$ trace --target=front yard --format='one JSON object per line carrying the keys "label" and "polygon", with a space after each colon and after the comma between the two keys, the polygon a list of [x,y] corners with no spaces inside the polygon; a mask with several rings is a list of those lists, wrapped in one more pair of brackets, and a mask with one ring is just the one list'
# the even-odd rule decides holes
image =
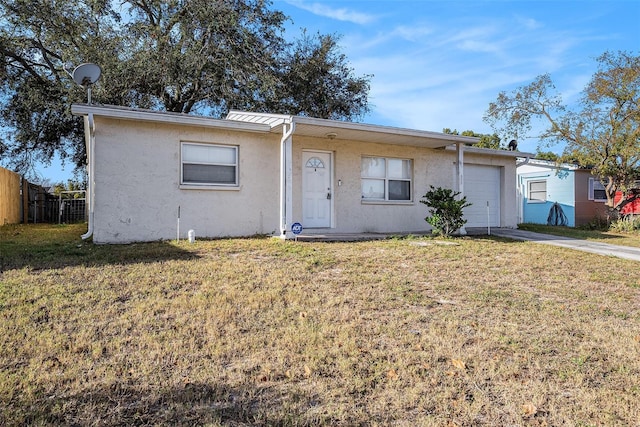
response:
{"label": "front yard", "polygon": [[0,425],[311,425],[485,426],[508,425],[555,426],[637,425],[640,419],[640,272],[639,263],[543,245],[482,237],[445,240],[414,238],[352,243],[302,243],[259,238],[101,246],[79,241],[84,226],[0,226]]}
{"label": "front yard", "polygon": [[604,243],[632,247],[640,247],[640,231],[626,232],[591,230],[578,228],[558,226],[552,226],[536,224],[520,224],[517,228],[529,231],[581,239],[597,241]]}

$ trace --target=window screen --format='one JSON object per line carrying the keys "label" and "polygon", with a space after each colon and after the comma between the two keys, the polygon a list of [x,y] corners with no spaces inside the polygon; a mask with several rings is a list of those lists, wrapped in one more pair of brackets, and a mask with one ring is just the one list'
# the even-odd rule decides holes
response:
{"label": "window screen", "polygon": [[209,185],[238,185],[238,147],[234,146],[229,146],[187,143],[182,143],[182,184]]}

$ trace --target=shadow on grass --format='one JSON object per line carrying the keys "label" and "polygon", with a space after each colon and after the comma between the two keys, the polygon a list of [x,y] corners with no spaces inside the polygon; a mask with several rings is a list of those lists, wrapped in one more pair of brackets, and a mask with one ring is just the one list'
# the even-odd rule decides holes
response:
{"label": "shadow on grass", "polygon": [[273,425],[284,426],[289,425],[304,426],[332,424],[330,420],[308,416],[308,410],[319,404],[317,397],[299,393],[292,395],[265,384],[243,389],[235,389],[225,385],[215,385],[187,383],[182,387],[162,391],[150,390],[145,387],[126,386],[116,383],[105,389],[93,390],[74,395],[47,395],[43,392],[41,396],[29,401],[19,398],[2,404],[7,410],[0,414],[0,422],[5,426],[30,425],[98,425],[111,426],[156,425],[188,426],[197,425]]}
{"label": "shadow on grass", "polygon": [[69,266],[96,266],[114,264],[147,263],[172,260],[185,260],[198,258],[198,255],[169,241],[120,245],[96,245],[87,241],[83,241],[80,237],[86,230],[86,226],[79,224],[70,225],[30,224],[26,225],[7,225],[0,227],[0,272],[27,267],[36,270],[42,269],[63,268]]}

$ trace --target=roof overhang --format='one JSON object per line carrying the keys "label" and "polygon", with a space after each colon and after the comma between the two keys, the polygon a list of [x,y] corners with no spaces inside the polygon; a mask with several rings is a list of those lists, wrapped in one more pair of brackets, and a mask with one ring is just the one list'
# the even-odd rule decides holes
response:
{"label": "roof overhang", "polygon": [[79,116],[86,116],[91,114],[95,117],[105,117],[124,120],[141,121],[179,125],[185,125],[203,127],[245,131],[250,132],[270,132],[272,127],[266,124],[215,119],[209,117],[160,111],[136,109],[116,106],[81,104],[73,104],[71,110],[72,114]]}
{"label": "roof overhang", "polygon": [[554,161],[539,159],[531,158],[527,164],[530,166],[536,166],[542,168],[546,168],[552,170],[558,169],[567,170],[577,171],[581,170],[590,171],[590,169],[582,167],[580,165],[569,163],[559,163]]}
{"label": "roof overhang", "polygon": [[479,138],[446,134],[435,132],[360,123],[298,116],[231,111],[226,120],[233,120],[267,124],[271,126],[272,132],[282,132],[281,127],[289,123],[295,123],[294,135],[337,140],[343,140],[385,144],[414,146],[432,148],[443,148],[453,144],[460,143],[467,145],[478,143]]}
{"label": "roof overhang", "polygon": [[427,131],[343,121],[322,119],[301,116],[235,111],[231,111],[225,119],[216,119],[210,117],[107,105],[73,104],[71,110],[73,115],[82,116],[106,117],[116,119],[203,127],[265,133],[282,133],[284,125],[295,124],[294,135],[326,139],[421,147],[437,149],[454,149],[457,144],[463,145],[466,153],[511,157],[534,157],[529,153],[473,147],[471,145],[479,142],[478,138]]}
{"label": "roof overhang", "polygon": [[414,146],[430,148],[442,148],[456,143],[473,144],[478,142],[477,138],[458,136],[426,131],[384,126],[317,119],[302,117],[296,117],[295,121],[296,125],[295,134],[319,138],[340,139],[373,143]]}
{"label": "roof overhang", "polygon": [[[514,151],[502,149],[494,149],[478,147],[469,146],[465,146],[464,149],[465,154],[472,154],[487,155],[503,157],[518,158],[528,159],[533,157],[535,154],[524,152],[518,151]],[[455,146],[449,146],[445,149],[452,150],[456,150]]]}

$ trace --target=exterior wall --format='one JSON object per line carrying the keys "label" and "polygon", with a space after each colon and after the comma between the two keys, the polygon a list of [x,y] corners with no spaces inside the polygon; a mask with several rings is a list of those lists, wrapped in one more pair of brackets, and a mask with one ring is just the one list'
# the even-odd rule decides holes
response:
{"label": "exterior wall", "polygon": [[589,179],[594,177],[588,170],[575,170],[575,203],[576,207],[575,214],[575,225],[579,226],[587,224],[595,219],[607,217],[607,206],[604,202],[589,200]]}
{"label": "exterior wall", "polygon": [[[188,229],[194,229],[197,237],[219,237],[277,233],[279,212],[279,135],[241,132],[173,124],[161,124],[142,121],[118,120],[96,116],[95,170],[94,243],[124,243],[136,241],[149,241],[176,238],[178,206],[180,209],[180,238],[186,238]],[[235,145],[239,146],[239,187],[231,189],[180,189],[181,141]]]}
{"label": "exterior wall", "polygon": [[[95,118],[93,240],[97,243],[121,243],[175,239],[177,231],[177,214],[180,207],[180,238],[186,238],[188,229],[194,229],[197,238],[210,237],[243,236],[258,234],[279,235],[280,195],[280,133],[256,133],[173,123],[163,123],[117,119],[100,116]],[[305,230],[309,232],[346,233],[369,232],[427,232],[431,228],[425,220],[429,208],[419,202],[430,186],[456,189],[456,151],[298,136],[293,135],[293,155],[292,208],[294,222],[302,222],[302,158],[305,150],[332,153],[332,228]],[[181,142],[188,142],[234,145],[239,147],[239,186],[230,188],[197,188],[180,185],[181,163]],[[411,159],[413,168],[412,183],[412,201],[396,203],[364,202],[361,197],[361,159],[362,155]],[[513,227],[517,226],[517,209],[515,201],[515,158],[465,152],[464,163],[497,166],[500,171],[500,227]]]}
{"label": "exterior wall", "polygon": [[[428,213],[428,207],[420,202],[421,198],[429,189],[430,184],[436,187],[456,188],[455,151],[429,149],[410,146],[400,146],[318,138],[293,136],[293,221],[301,222],[302,214],[302,158],[303,150],[329,151],[333,154],[333,229],[304,229],[308,232],[345,233],[383,232],[391,233],[395,232],[414,233],[428,232],[431,228],[425,219]],[[413,161],[412,201],[399,203],[363,202],[361,198],[361,178],[360,165],[362,155],[409,159]],[[496,165],[503,168],[501,190],[502,194],[501,227],[515,227],[517,223],[517,209],[515,201],[515,160],[510,157],[483,156],[474,154],[465,155],[465,162]],[[338,186],[337,181],[341,181],[342,185]]]}
{"label": "exterior wall", "polygon": [[[635,216],[640,215],[640,199],[637,199],[632,202],[628,204],[623,207],[620,213],[624,216],[629,215],[633,215]],[[617,191],[614,198],[615,203],[619,202],[623,196],[623,194],[621,191]]]}
{"label": "exterior wall", "polygon": [[[530,165],[520,166],[518,173],[518,179],[521,187],[523,208],[523,223],[529,223],[546,224],[551,207],[556,203],[560,205],[568,221],[568,226],[575,226],[575,176],[574,171],[544,166]],[[547,184],[547,194],[545,202],[529,201],[528,182],[546,180]]]}
{"label": "exterior wall", "polygon": [[[531,223],[546,224],[550,209],[555,202],[560,204],[568,220],[568,225],[573,227],[586,224],[597,218],[606,218],[606,205],[602,202],[589,200],[589,179],[593,177],[588,170],[576,169],[558,168],[552,163],[548,164],[527,164],[518,168],[518,183],[522,197],[522,222]],[[547,180],[547,201],[543,203],[528,201],[528,181]]]}

